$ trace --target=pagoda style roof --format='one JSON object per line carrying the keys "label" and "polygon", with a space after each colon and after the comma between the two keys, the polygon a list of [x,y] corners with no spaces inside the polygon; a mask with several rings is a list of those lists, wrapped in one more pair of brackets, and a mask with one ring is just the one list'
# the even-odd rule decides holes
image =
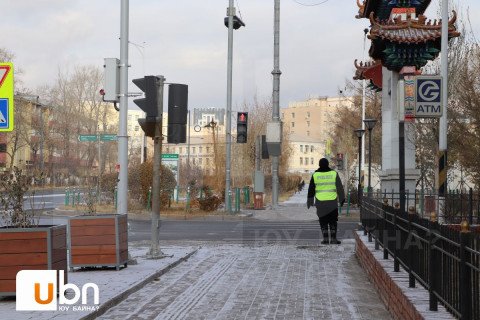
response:
{"label": "pagoda style roof", "polygon": [[[381,60],[383,65],[392,70],[400,70],[404,65],[416,66],[418,69],[424,66],[429,60],[433,60],[439,54],[441,47],[441,19],[432,21],[427,19],[423,14],[419,14],[417,19],[412,19],[408,12],[405,20],[400,17],[383,21],[376,16],[372,11],[369,18],[372,25],[368,38],[372,40],[372,44],[369,53],[374,60]],[[453,16],[448,23],[448,28],[449,38],[457,37],[461,34],[457,32],[454,24],[456,20],[456,12],[453,10]]]}
{"label": "pagoda style roof", "polygon": [[364,63],[363,62],[357,63],[357,60],[355,60],[354,64],[357,70],[353,79],[356,80],[370,80],[370,83],[368,87],[374,90],[380,91],[382,88],[382,64],[380,60],[372,61]]}
{"label": "pagoda style roof", "polygon": [[415,8],[415,12],[418,14],[423,14],[428,6],[432,0],[363,0],[363,3],[361,3],[357,0],[357,5],[359,8],[358,14],[356,17],[357,19],[364,18],[368,18],[373,11],[376,18],[383,20],[387,20],[390,16],[391,12],[393,8]]}
{"label": "pagoda style roof", "polygon": [[[377,37],[399,43],[416,43],[425,42],[429,40],[435,40],[441,36],[441,27],[442,21],[441,19],[432,21],[427,19],[424,15],[420,14],[417,19],[412,19],[407,15],[407,20],[403,20],[399,17],[393,20],[381,21],[378,17],[374,19],[374,12],[370,12],[370,21],[372,25],[368,38],[372,40]],[[449,37],[457,37],[461,34],[457,32],[454,24],[456,20],[456,12],[453,10],[453,17],[448,23],[448,29]]]}

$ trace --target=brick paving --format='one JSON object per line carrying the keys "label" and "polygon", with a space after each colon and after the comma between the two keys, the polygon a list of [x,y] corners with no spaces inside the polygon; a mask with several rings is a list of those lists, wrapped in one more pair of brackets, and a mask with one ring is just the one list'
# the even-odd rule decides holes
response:
{"label": "brick paving", "polygon": [[391,319],[378,295],[354,256],[354,240],[345,240],[342,245],[314,246],[298,246],[281,243],[268,244],[263,246],[233,245],[206,245],[190,258],[132,295],[97,319],[276,319]]}

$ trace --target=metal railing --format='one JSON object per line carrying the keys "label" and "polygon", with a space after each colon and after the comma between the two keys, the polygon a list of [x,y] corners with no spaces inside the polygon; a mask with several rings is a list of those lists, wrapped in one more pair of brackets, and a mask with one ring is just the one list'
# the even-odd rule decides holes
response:
{"label": "metal railing", "polygon": [[[388,197],[379,201],[373,197],[364,197],[361,209],[361,220],[365,233],[370,241],[375,241],[375,249],[383,251],[383,259],[394,258],[394,272],[399,272],[400,265],[409,275],[409,286],[414,288],[417,282],[429,291],[430,310],[436,311],[440,302],[448,311],[460,319],[480,319],[480,233],[470,231],[468,220],[463,220],[462,225],[442,224],[437,223],[437,214],[433,211],[430,220],[416,214],[414,205],[407,206],[409,212],[400,212],[398,201],[394,206],[389,205]],[[469,218],[464,216],[458,216],[462,218]]]}

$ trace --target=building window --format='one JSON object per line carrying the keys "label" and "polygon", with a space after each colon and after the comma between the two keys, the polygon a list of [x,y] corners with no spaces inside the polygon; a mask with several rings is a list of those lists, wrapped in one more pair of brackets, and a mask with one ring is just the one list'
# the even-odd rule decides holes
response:
{"label": "building window", "polygon": [[[308,145],[305,145],[305,153],[308,153],[309,147],[308,149]],[[307,133],[308,135],[308,130]]]}
{"label": "building window", "polygon": [[128,121],[131,121],[132,119],[132,115],[128,115]]}
{"label": "building window", "polygon": [[128,125],[128,131],[131,131],[132,129],[132,125]]}
{"label": "building window", "polygon": [[303,165],[303,157],[300,157],[300,165]]}
{"label": "building window", "polygon": [[325,118],[327,116],[327,112],[325,110],[324,114]]}
{"label": "building window", "polygon": [[310,121],[307,121],[307,126],[310,127]]}
{"label": "building window", "polygon": [[195,154],[195,151],[196,147],[192,147],[192,154]]}
{"label": "building window", "polygon": [[139,130],[139,126],[135,126],[135,131],[138,132]]}
{"label": "building window", "polygon": [[295,123],[293,121],[291,124],[292,129],[295,125]]}
{"label": "building window", "polygon": [[292,118],[295,118],[295,113],[290,114],[292,115]]}
{"label": "building window", "polygon": [[323,126],[326,127],[327,126],[327,122],[325,121],[323,121]]}
{"label": "building window", "polygon": [[281,119],[284,119],[284,113],[281,113]]}
{"label": "building window", "polygon": [[311,161],[311,165],[315,164],[314,163],[314,158],[312,156]]}
{"label": "building window", "polygon": [[312,154],[314,151],[314,147],[315,146],[311,145],[311,150]]}
{"label": "building window", "polygon": [[202,165],[202,158],[200,158],[199,161],[199,165]]}
{"label": "building window", "polygon": [[310,118],[310,112],[307,112],[307,118]]}
{"label": "building window", "polygon": [[209,147],[207,145],[206,149],[206,153],[209,153]]}
{"label": "building window", "polygon": [[206,158],[206,164],[209,165],[210,159],[208,158]]}
{"label": "building window", "polygon": [[199,150],[199,154],[202,154],[202,151],[203,149],[200,145]]}
{"label": "building window", "polygon": [[[307,136],[310,136],[310,131],[307,131]],[[308,150],[308,149],[307,148],[307,150]]]}
{"label": "building window", "polygon": [[300,145],[300,152],[303,152],[303,145]]}
{"label": "building window", "polygon": [[0,153],[6,153],[7,151],[7,145],[5,144],[0,144]]}

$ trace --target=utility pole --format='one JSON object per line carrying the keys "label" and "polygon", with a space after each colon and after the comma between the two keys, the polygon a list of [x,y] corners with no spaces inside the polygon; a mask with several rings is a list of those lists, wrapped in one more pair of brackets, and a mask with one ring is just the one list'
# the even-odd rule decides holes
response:
{"label": "utility pole", "polygon": [[231,159],[231,121],[232,99],[232,76],[233,54],[233,18],[235,14],[234,0],[229,0],[229,7],[227,11],[228,23],[228,55],[227,78],[227,99],[226,122],[226,152],[225,181],[225,211],[229,210],[227,205],[230,188]]}
{"label": "utility pole", "polygon": [[120,95],[119,127],[118,142],[118,162],[120,166],[118,189],[117,212],[119,214],[127,214],[128,210],[127,206],[128,172],[128,146],[127,123],[128,101],[128,42],[129,24],[129,0],[121,0],[121,19],[120,42]]}
{"label": "utility pole", "polygon": [[154,148],[153,176],[152,197],[152,214],[151,237],[151,247],[148,255],[152,258],[160,258],[166,255],[158,248],[159,239],[159,221],[161,201],[161,184],[162,174],[161,170],[162,152],[162,139],[163,141],[162,133],[163,111],[163,93],[165,78],[162,76],[157,76],[158,82],[157,116],[155,125]]}
{"label": "utility pole", "polygon": [[[281,72],[279,68],[279,46],[280,36],[279,38],[280,30],[280,0],[275,0],[274,11],[274,70],[272,71],[273,79],[273,103],[272,118],[273,122],[280,122],[279,113],[279,100],[280,82],[280,78]],[[272,158],[272,208],[278,208],[279,188],[279,156],[275,154]]]}
{"label": "utility pole", "polygon": [[443,78],[443,89],[442,87],[443,95],[443,114],[440,119],[439,128],[439,194],[442,196],[446,195],[448,189],[447,188],[447,116],[448,94],[448,20],[448,0],[442,0],[442,22],[441,27],[442,31],[441,42],[441,74]]}

